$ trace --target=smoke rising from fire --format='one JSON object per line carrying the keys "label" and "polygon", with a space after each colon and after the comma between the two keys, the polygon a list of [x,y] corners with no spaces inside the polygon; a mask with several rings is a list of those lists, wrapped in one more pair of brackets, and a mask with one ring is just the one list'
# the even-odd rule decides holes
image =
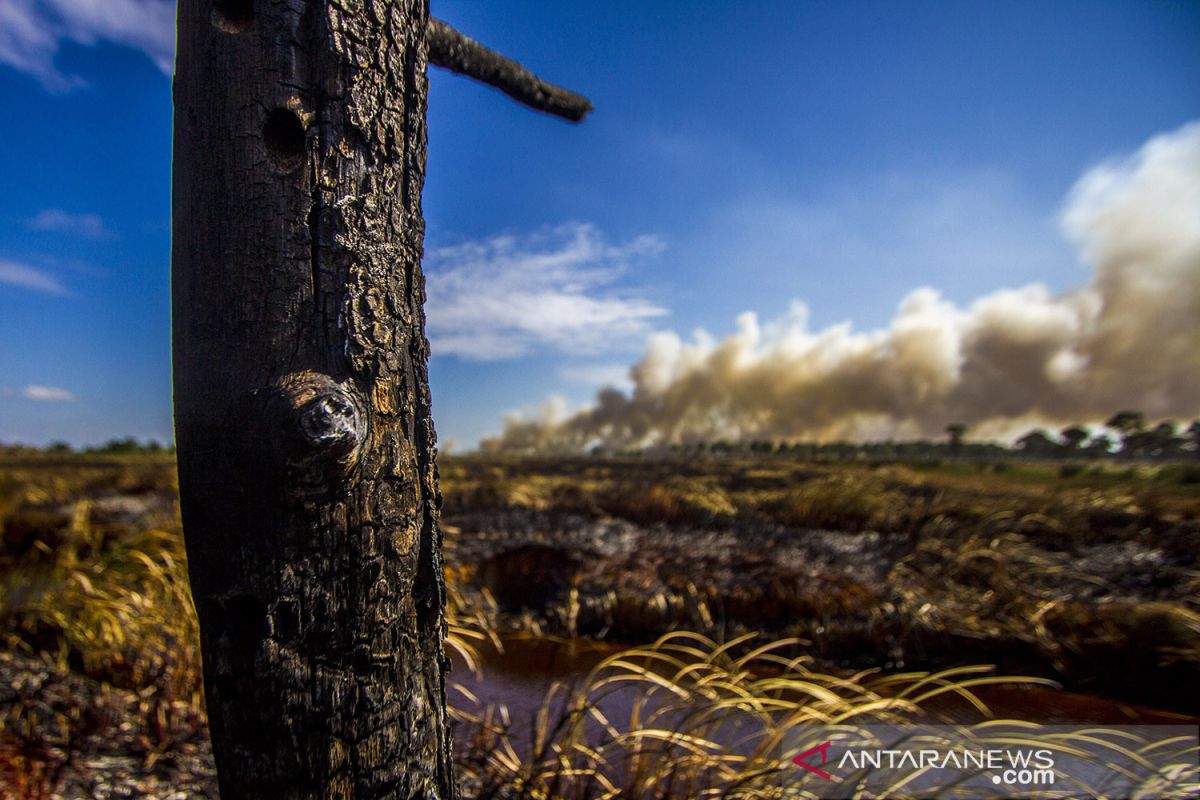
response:
{"label": "smoke rising from fire", "polygon": [[805,307],[798,302],[784,318],[763,325],[752,311],[738,317],[736,332],[720,341],[700,332],[690,342],[669,331],[651,335],[643,358],[631,368],[632,393],[601,389],[593,407],[569,416],[554,408],[535,419],[509,416],[503,434],[482,444],[485,449],[570,451],[601,444],[616,448],[699,441],[760,439],[826,441],[939,436],[951,421],[969,424],[973,438],[1005,437],[1034,425],[1102,421],[1118,409],[1137,408],[1151,418],[1190,418],[1200,413],[1200,122],[1152,139],[1129,159],[1092,168],[1072,188],[1062,214],[1062,228],[1093,272],[1089,285],[1057,295],[1040,285],[996,291],[963,308],[945,300],[934,288],[918,288],[905,297],[887,329],[859,332],[844,324],[810,332]]}

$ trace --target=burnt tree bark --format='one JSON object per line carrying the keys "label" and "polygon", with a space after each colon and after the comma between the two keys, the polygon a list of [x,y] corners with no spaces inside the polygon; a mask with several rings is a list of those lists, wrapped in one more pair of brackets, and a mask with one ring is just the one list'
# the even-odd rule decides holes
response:
{"label": "burnt tree bark", "polygon": [[173,317],[176,423],[182,505],[193,588],[201,623],[208,709],[223,798],[454,797],[444,698],[442,583],[436,515],[439,504],[423,330],[421,190],[425,163],[426,11],[420,0],[380,2],[181,2],[179,6],[173,197]]}
{"label": "burnt tree bark", "polygon": [[440,20],[430,19],[428,29],[429,57],[433,64],[476,79],[500,89],[514,99],[533,108],[576,122],[581,121],[593,108],[586,97],[546,82],[519,64],[493,51],[459,32]]}
{"label": "burnt tree bark", "polygon": [[[172,254],[174,394],[181,500],[191,579],[201,626],[207,706],[224,800],[287,798],[454,798],[444,694],[444,594],[437,515],[440,504],[426,367],[429,346],[424,334],[421,195],[426,157],[427,9],[424,0],[184,0],[179,3],[175,103]],[[454,46],[456,33],[446,28],[442,44]]]}

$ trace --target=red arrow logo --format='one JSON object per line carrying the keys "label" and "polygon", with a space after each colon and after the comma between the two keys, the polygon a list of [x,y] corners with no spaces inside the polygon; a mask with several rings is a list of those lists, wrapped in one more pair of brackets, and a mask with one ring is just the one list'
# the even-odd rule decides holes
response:
{"label": "red arrow logo", "polygon": [[[826,763],[828,758],[828,749],[831,745],[831,741],[827,741],[822,744],[816,746],[792,758],[792,762],[801,767],[817,775],[826,780],[832,780],[831,774],[818,768]],[[817,752],[820,752],[820,761],[818,765],[814,766],[806,761],[808,757]]]}

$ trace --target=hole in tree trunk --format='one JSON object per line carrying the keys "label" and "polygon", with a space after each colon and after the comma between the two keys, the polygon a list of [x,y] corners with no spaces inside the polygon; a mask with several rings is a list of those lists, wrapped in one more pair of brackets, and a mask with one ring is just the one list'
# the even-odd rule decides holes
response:
{"label": "hole in tree trunk", "polygon": [[225,630],[236,650],[242,652],[252,652],[262,640],[271,635],[265,605],[255,597],[240,595],[228,599],[225,604]]}
{"label": "hole in tree trunk", "polygon": [[304,126],[297,114],[290,109],[276,108],[269,113],[263,128],[263,137],[273,166],[280,171],[288,173],[301,165],[305,151],[305,131]]}
{"label": "hole in tree trunk", "polygon": [[228,33],[241,33],[249,28],[254,19],[253,0],[214,0],[211,21],[217,28]]}

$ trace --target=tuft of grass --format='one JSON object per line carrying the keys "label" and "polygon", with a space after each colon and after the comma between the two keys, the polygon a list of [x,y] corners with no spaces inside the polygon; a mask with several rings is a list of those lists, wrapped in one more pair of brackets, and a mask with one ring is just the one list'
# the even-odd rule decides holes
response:
{"label": "tuft of grass", "polygon": [[785,492],[763,504],[760,511],[772,520],[793,527],[851,531],[894,529],[898,510],[904,507],[903,497],[897,492],[878,485],[876,481],[858,476],[830,476],[811,481]]}
{"label": "tuft of grass", "polygon": [[25,548],[5,551],[0,574],[0,633],[11,649],[47,656],[61,669],[70,669],[121,688],[148,692],[163,709],[180,700],[196,709],[202,705],[202,683],[196,619],[187,578],[186,555],[178,528],[138,528],[117,532],[97,524],[90,501],[78,500],[71,506],[65,524],[60,517],[45,515],[51,527],[27,536],[12,536],[37,515],[13,513],[4,522],[5,539],[21,538]]}

